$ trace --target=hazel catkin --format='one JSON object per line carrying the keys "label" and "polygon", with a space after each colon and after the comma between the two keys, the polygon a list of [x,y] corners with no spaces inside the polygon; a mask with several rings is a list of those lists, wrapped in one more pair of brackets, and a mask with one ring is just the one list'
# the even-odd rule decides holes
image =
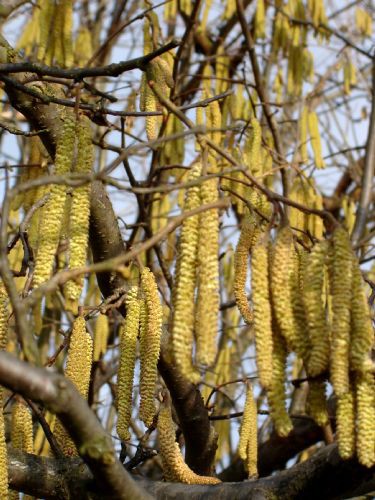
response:
{"label": "hazel catkin", "polygon": [[[71,269],[84,266],[86,260],[88,241],[90,206],[90,197],[91,185],[88,183],[74,189],[72,199],[70,212],[69,235],[70,242],[69,247],[69,268]],[[89,118],[82,116],[77,125],[77,134],[78,138],[77,157],[75,172],[82,174],[90,174],[93,162],[93,149],[91,137],[91,128]],[[83,275],[66,283],[65,290],[68,300],[72,305],[78,302],[83,286]],[[72,312],[76,313],[76,307],[74,307]]]}
{"label": "hazel catkin", "polygon": [[344,459],[349,459],[355,454],[355,415],[354,396],[353,392],[350,388],[348,391],[342,394],[337,397],[336,414],[336,427],[339,455]]}
{"label": "hazel catkin", "polygon": [[304,271],[304,280],[303,299],[311,345],[308,362],[308,372],[310,376],[315,377],[328,370],[330,352],[329,329],[326,317],[325,306],[322,299],[324,280],[324,268],[328,251],[328,242],[322,241],[315,245],[308,256]]}
{"label": "hazel catkin", "polygon": [[[39,245],[36,257],[33,279],[34,286],[38,286],[49,278],[53,267],[55,253],[58,245],[64,212],[65,201],[66,197],[66,186],[62,184],[58,185],[56,184],[51,187],[50,193],[50,197],[46,204],[40,224],[39,231]],[[73,113],[67,112],[63,117],[64,120],[62,134],[58,141],[55,160],[55,171],[56,175],[64,175],[70,171],[74,151],[75,135],[75,118]]]}
{"label": "hazel catkin", "polygon": [[272,363],[273,351],[272,338],[271,315],[271,310],[268,283],[269,283],[268,270],[268,253],[266,244],[261,240],[253,247],[252,260],[252,274],[251,278],[253,306],[254,310],[254,323],[256,350],[257,367],[261,386],[267,389],[270,385],[272,380]]}
{"label": "hazel catkin", "polygon": [[358,459],[361,464],[367,467],[372,467],[375,463],[375,389],[374,374],[370,372],[356,374],[355,381],[357,420],[357,429],[356,444]]}
{"label": "hazel catkin", "polygon": [[[198,252],[198,288],[196,308],[196,320],[195,324],[196,342],[196,361],[199,365],[210,366],[214,363],[217,351],[216,339],[218,328],[219,302],[219,218],[218,209],[211,209],[200,214],[199,221]],[[210,179],[201,185],[201,204],[207,204],[216,201],[218,197],[218,188],[216,179]]]}
{"label": "hazel catkin", "polygon": [[136,346],[139,329],[140,315],[140,302],[138,299],[138,287],[132,287],[127,294],[126,303],[127,312],[125,321],[120,330],[120,361],[118,374],[117,391],[117,405],[118,409],[117,432],[122,441],[126,441],[130,439],[130,434],[128,429],[131,417],[132,407],[132,396],[134,371],[136,356]]}
{"label": "hazel catkin", "polygon": [[[86,399],[88,394],[90,379],[92,361],[93,347],[93,342],[90,335],[86,329],[85,320],[81,315],[74,320],[69,346],[65,371],[65,375],[76,387],[79,393]],[[77,455],[77,450],[72,440],[65,430],[59,419],[55,428],[55,436],[65,455],[72,456]]]}
{"label": "hazel catkin", "polygon": [[174,482],[179,482],[189,484],[216,484],[220,483],[220,480],[216,478],[207,476],[200,476],[193,472],[184,461],[178,445],[175,440],[175,430],[170,407],[166,405],[163,405],[160,410],[158,417],[158,424],[159,440],[160,454],[162,458],[164,474],[167,481]]}
{"label": "hazel catkin", "polygon": [[140,417],[147,426],[151,426],[155,413],[154,396],[157,377],[157,364],[159,359],[162,322],[162,309],[159,298],[157,286],[154,275],[148,268],[143,268],[141,275],[141,285],[144,296],[147,315],[147,327],[141,331],[140,347],[141,367],[140,392],[141,401],[140,402]]}
{"label": "hazel catkin", "polygon": [[331,261],[331,284],[332,306],[332,335],[330,369],[330,376],[333,387],[337,396],[341,396],[349,391],[349,353],[351,308],[352,284],[352,252],[351,245],[348,234],[344,228],[338,226],[333,233],[333,255]]}
{"label": "hazel catkin", "polygon": [[[198,372],[193,365],[192,360],[194,317],[194,295],[196,283],[196,275],[199,234],[199,216],[195,215],[184,220],[182,226],[178,247],[178,252],[176,266],[175,288],[174,292],[173,301],[172,350],[175,361],[182,374],[192,381],[197,382],[200,377]],[[200,204],[200,190],[199,186],[193,186],[187,189],[185,200],[184,210],[188,211],[198,207]],[[189,181],[197,180],[201,174],[201,164],[197,163],[193,167],[188,178]]]}
{"label": "hazel catkin", "polygon": [[253,478],[258,476],[257,463],[258,446],[257,441],[257,405],[253,393],[252,386],[248,385],[246,393],[246,400],[241,424],[238,451],[240,457],[245,463],[249,477]]}

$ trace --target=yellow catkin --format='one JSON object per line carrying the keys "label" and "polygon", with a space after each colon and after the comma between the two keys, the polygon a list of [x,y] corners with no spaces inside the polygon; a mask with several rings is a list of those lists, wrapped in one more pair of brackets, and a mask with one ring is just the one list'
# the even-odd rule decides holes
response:
{"label": "yellow catkin", "polygon": [[[148,63],[146,68],[145,79],[141,89],[144,94],[141,101],[142,101],[141,110],[149,112],[161,111],[162,108],[153,90],[149,87],[148,82],[153,81],[157,88],[164,96],[169,97],[170,91],[169,89],[173,87],[173,81],[170,64],[161,57],[157,57]],[[146,133],[149,141],[154,140],[157,138],[162,121],[162,116],[146,116]]]}
{"label": "yellow catkin", "polygon": [[296,345],[295,338],[295,328],[290,290],[289,280],[292,266],[293,246],[293,238],[292,233],[289,227],[285,226],[279,230],[274,247],[270,278],[270,284],[272,299],[272,305],[279,328],[282,335],[285,339],[289,348],[295,349]]}
{"label": "yellow catkin", "polygon": [[101,357],[105,354],[107,348],[107,344],[109,333],[109,328],[108,317],[104,314],[99,314],[95,324],[94,338],[93,353],[93,361],[99,361]]}
{"label": "yellow catkin", "polygon": [[12,417],[11,436],[12,446],[17,449],[24,451],[28,453],[33,453],[34,448],[33,443],[33,429],[32,416],[30,410],[23,402],[17,401],[12,408]]}
{"label": "yellow catkin", "polygon": [[265,38],[266,35],[265,30],[265,7],[264,0],[257,0],[257,5],[255,14],[254,25],[255,32],[254,35],[256,39],[261,38]]}
{"label": "yellow catkin", "polygon": [[305,365],[306,366],[309,353],[311,348],[307,323],[306,318],[306,313],[302,297],[303,295],[304,283],[303,274],[306,264],[306,252],[295,247],[293,253],[292,265],[290,277],[290,294],[292,307],[295,332],[295,342],[296,352]]}
{"label": "yellow catkin", "polygon": [[335,393],[339,396],[349,391],[349,354],[350,332],[352,284],[352,251],[349,236],[344,228],[338,226],[333,233],[333,256],[331,260],[331,284],[332,306],[332,331],[331,354],[330,372],[331,380]]}
{"label": "yellow catkin", "polygon": [[327,410],[326,399],[326,392],[325,381],[314,380],[309,382],[309,391],[307,397],[306,405],[308,414],[313,418],[318,425],[323,427],[328,424],[329,418]]}
{"label": "yellow catkin", "polygon": [[[90,380],[91,368],[92,363],[93,345],[92,339],[89,333],[87,332],[84,318],[80,316],[74,320],[70,341],[65,371],[65,375],[76,387],[83,398],[87,398]],[[60,421],[57,421],[55,429],[55,436],[65,455],[73,456],[78,454],[73,442],[63,427]]]}
{"label": "yellow catkin", "polygon": [[159,447],[162,460],[165,479],[171,482],[179,482],[189,484],[217,484],[221,482],[217,478],[206,476],[200,476],[193,472],[184,461],[178,445],[175,440],[175,428],[171,413],[170,406],[162,405],[158,418]]}
{"label": "yellow catkin", "polygon": [[375,386],[373,373],[368,372],[365,374],[357,374],[355,381],[356,397],[357,423],[357,439],[356,444],[358,459],[361,464],[371,468],[375,463]]}
{"label": "yellow catkin", "polygon": [[350,360],[350,366],[352,370],[363,372],[372,369],[373,363],[370,356],[371,350],[374,340],[374,333],[366,294],[364,286],[364,282],[357,258],[353,254],[352,283],[351,318]]}
{"label": "yellow catkin", "polygon": [[304,272],[304,281],[303,298],[307,322],[311,345],[308,362],[308,372],[310,376],[315,377],[328,370],[330,353],[329,328],[327,321],[325,309],[325,305],[322,299],[324,280],[324,268],[328,251],[328,241],[323,241],[316,244],[308,256]]}
{"label": "yellow catkin", "polygon": [[350,390],[344,394],[337,397],[336,422],[339,455],[344,459],[349,459],[354,455],[355,449],[355,412],[353,391]]}
{"label": "yellow catkin", "polygon": [[157,378],[157,365],[160,352],[160,348],[162,320],[162,309],[158,293],[158,290],[154,275],[148,268],[143,268],[141,275],[141,284],[146,306],[147,314],[147,326],[140,340],[141,352],[141,360],[140,395],[141,399],[140,404],[140,417],[147,426],[151,426],[155,412],[154,397]]}
{"label": "yellow catkin", "polygon": [[79,66],[84,66],[93,55],[92,36],[90,30],[86,27],[82,26],[79,30],[77,37],[75,41],[74,53],[74,57],[75,63]]}
{"label": "yellow catkin", "polygon": [[8,499],[8,471],[7,454],[7,450],[5,434],[5,430],[3,408],[4,391],[0,386],[0,498],[4,499]]}
{"label": "yellow catkin", "polygon": [[[34,453],[33,433],[33,427],[32,416],[30,410],[23,402],[17,401],[12,408],[12,414],[11,437],[12,447],[27,453],[32,454]],[[9,500],[19,500],[19,492],[12,491],[9,495]],[[33,497],[24,494],[23,498],[26,500],[31,500]]]}
{"label": "yellow catkin", "polygon": [[299,126],[300,140],[300,147],[301,161],[305,164],[308,160],[308,151],[307,147],[308,137],[308,107],[304,106],[301,114]]}
{"label": "yellow catkin", "polygon": [[251,279],[254,314],[254,323],[256,350],[256,357],[259,379],[262,387],[268,388],[272,381],[272,359],[273,355],[270,299],[268,285],[269,281],[268,270],[268,255],[267,246],[263,241],[259,241],[253,248],[252,259],[252,274]]}
{"label": "yellow catkin", "polygon": [[280,334],[275,326],[273,340],[272,371],[272,383],[270,388],[267,393],[270,409],[270,414],[276,430],[277,434],[283,437],[287,437],[293,427],[291,419],[286,409],[285,382],[285,373],[287,357],[287,350],[284,338]]}
{"label": "yellow catkin", "polygon": [[316,168],[320,169],[325,167],[325,163],[323,159],[322,154],[321,139],[319,129],[319,124],[317,114],[313,111],[308,112],[308,126],[311,144],[314,154]]}
{"label": "yellow catkin", "polygon": [[[36,258],[33,280],[34,286],[38,286],[49,278],[53,267],[55,253],[58,245],[61,227],[63,218],[66,195],[66,186],[62,185],[53,185],[50,191],[50,197],[46,204],[43,217],[40,224],[39,232],[40,236],[39,241],[39,246]],[[74,151],[75,133],[75,116],[71,113],[67,113],[64,118],[63,130],[57,146],[55,161],[55,171],[56,175],[63,175],[69,172],[71,165]]]}
{"label": "yellow catkin", "polygon": [[[69,263],[69,268],[72,269],[78,267],[84,266],[86,260],[88,241],[90,206],[90,198],[91,184],[86,184],[73,190],[70,214],[70,226],[69,230],[70,234]],[[89,119],[82,116],[80,121],[77,125],[78,146],[77,151],[77,158],[75,172],[82,174],[90,174],[93,163],[93,149],[91,137],[91,128]],[[65,289],[66,296],[71,303],[77,302],[81,294],[83,286],[83,276],[67,282]]]}
{"label": "yellow catkin", "polygon": [[247,471],[250,478],[254,478],[258,476],[257,463],[258,446],[257,433],[257,405],[254,398],[252,386],[248,384],[246,395],[246,400],[241,424],[238,451],[240,458],[245,462]]}
{"label": "yellow catkin", "polygon": [[9,314],[7,305],[8,303],[8,296],[4,285],[0,279],[0,349],[2,350],[6,349],[8,333],[8,320]]}
{"label": "yellow catkin", "polygon": [[[218,330],[219,300],[219,216],[218,209],[212,209],[202,213],[199,218],[198,266],[198,289],[196,311],[196,322],[195,327],[197,347],[196,354],[196,362],[201,365],[210,366],[214,363],[217,352],[216,339]],[[201,204],[207,204],[218,200],[218,188],[216,179],[211,179],[201,184]]]}
{"label": "yellow catkin", "polygon": [[[196,382],[199,381],[199,374],[194,368],[192,362],[193,337],[194,321],[194,294],[196,282],[197,255],[198,249],[199,215],[185,219],[182,226],[179,243],[176,267],[175,290],[173,301],[174,314],[173,316],[172,339],[172,351],[177,365],[183,374],[191,380]],[[184,207],[185,212],[191,210],[200,206],[200,190],[199,186],[193,186],[187,190]],[[201,174],[201,164],[197,163],[192,169],[187,181],[193,181],[198,179]]]}
{"label": "yellow catkin", "polygon": [[237,245],[234,257],[234,294],[237,306],[245,322],[249,325],[253,320],[253,314],[246,293],[246,284],[249,255],[258,235],[258,229],[255,224],[255,218],[246,214],[242,223],[240,236]]}
{"label": "yellow catkin", "polygon": [[117,389],[117,405],[118,409],[117,432],[122,441],[126,441],[130,439],[129,427],[132,409],[132,395],[136,350],[137,338],[139,330],[140,314],[140,302],[138,299],[138,288],[134,287],[127,293],[126,305],[127,313],[125,321],[120,330],[120,362],[118,374]]}

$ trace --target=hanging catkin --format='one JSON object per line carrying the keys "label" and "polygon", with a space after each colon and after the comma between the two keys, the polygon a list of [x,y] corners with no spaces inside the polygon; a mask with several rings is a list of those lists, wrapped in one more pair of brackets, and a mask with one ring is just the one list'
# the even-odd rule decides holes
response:
{"label": "hanging catkin", "polygon": [[[12,447],[19,450],[30,454],[34,454],[33,427],[32,416],[28,407],[23,402],[17,401],[12,408],[12,416],[11,437]],[[9,497],[10,500],[19,500],[19,492],[11,491]],[[26,495],[22,496],[26,500],[31,500],[33,497]]]}
{"label": "hanging catkin", "polygon": [[308,414],[312,417],[319,426],[323,427],[329,423],[329,418],[327,410],[326,392],[325,382],[318,380],[310,380],[309,383],[309,389],[307,397],[306,406]]}
{"label": "hanging catkin", "polygon": [[127,313],[125,321],[122,326],[120,332],[120,360],[117,385],[117,405],[118,409],[117,432],[122,441],[126,441],[130,439],[130,434],[128,428],[130,423],[132,408],[132,396],[134,371],[136,356],[136,348],[140,317],[140,302],[138,299],[138,288],[134,287],[129,290],[126,300],[126,307]]}
{"label": "hanging catkin", "polygon": [[356,443],[358,459],[361,464],[371,468],[375,463],[375,386],[373,373],[368,372],[364,374],[357,374],[355,380],[356,399],[357,421],[357,441]]}
{"label": "hanging catkin", "polygon": [[220,483],[220,480],[216,478],[207,476],[200,476],[193,472],[184,461],[178,445],[175,440],[175,428],[171,413],[170,406],[162,405],[158,418],[158,424],[159,440],[160,454],[162,459],[164,475],[166,480],[172,482],[179,482],[189,484],[216,484]]}
{"label": "hanging catkin", "polygon": [[[181,231],[178,249],[178,254],[176,268],[175,288],[173,300],[174,311],[172,333],[172,349],[175,360],[183,375],[195,382],[199,381],[199,374],[193,366],[192,361],[193,336],[194,320],[194,295],[196,280],[197,257],[198,247],[198,232],[199,216],[195,215],[184,220]],[[184,210],[189,211],[200,206],[200,186],[193,186],[187,189],[185,200]],[[198,163],[193,166],[187,181],[193,181],[198,179],[201,174],[201,164]]]}
{"label": "hanging catkin", "polygon": [[[53,185],[50,191],[50,197],[46,204],[43,217],[40,224],[39,233],[39,246],[36,258],[33,280],[34,286],[38,286],[49,278],[53,267],[55,253],[58,245],[64,210],[66,195],[66,186],[62,184],[60,185]],[[55,161],[55,171],[56,175],[64,175],[70,171],[74,151],[75,135],[75,116],[70,112],[66,112],[63,118],[64,121],[62,133],[57,145]]]}
{"label": "hanging catkin", "polygon": [[364,286],[364,281],[362,277],[357,258],[353,254],[352,283],[351,316],[350,362],[350,369],[361,372],[365,372],[372,369],[373,365],[370,355],[374,339],[374,334],[371,317]]}
{"label": "hanging catkin", "polygon": [[154,396],[157,377],[157,367],[160,351],[161,332],[162,322],[162,309],[159,298],[157,286],[154,275],[148,268],[143,268],[141,275],[141,284],[144,297],[147,314],[147,328],[141,330],[140,347],[141,368],[140,391],[140,417],[147,426],[151,426],[155,413]]}
{"label": "hanging catkin", "polygon": [[352,252],[351,245],[348,234],[344,228],[338,226],[333,233],[333,256],[331,260],[331,284],[332,306],[332,335],[330,376],[333,387],[337,396],[343,395],[349,391],[349,353],[350,331],[350,317],[352,289]]}
{"label": "hanging catkin", "polygon": [[4,499],[8,499],[8,470],[7,449],[5,436],[4,413],[3,415],[4,391],[0,386],[0,498]]}
{"label": "hanging catkin", "polygon": [[[70,218],[69,237],[70,241],[69,256],[69,268],[71,269],[84,266],[86,259],[88,240],[89,221],[90,209],[90,197],[91,185],[88,183],[73,190],[70,214]],[[90,174],[93,162],[93,149],[91,137],[91,128],[89,118],[82,116],[77,125],[77,134],[78,138],[77,157],[75,172],[82,174]],[[74,312],[76,314],[77,305],[83,286],[83,275],[67,282],[65,289],[66,296],[71,304]]]}
{"label": "hanging catkin", "polygon": [[[196,360],[199,365],[210,366],[214,363],[217,351],[216,339],[218,330],[219,298],[219,216],[218,209],[211,209],[202,213],[199,218],[198,257],[198,289],[196,311],[196,320],[195,327],[197,347],[196,352]],[[216,201],[218,197],[218,192],[217,179],[210,179],[201,185],[201,204],[207,204]]]}
{"label": "hanging catkin", "polygon": [[304,271],[304,279],[303,300],[305,307],[308,331],[310,336],[311,348],[308,361],[308,372],[309,376],[315,377],[328,370],[330,353],[329,328],[326,317],[325,305],[322,299],[324,280],[324,268],[328,251],[328,241],[321,241],[314,246],[311,252],[308,256]]}
{"label": "hanging catkin", "polygon": [[281,334],[285,339],[289,348],[295,350],[296,346],[295,337],[295,329],[294,320],[290,290],[290,275],[292,268],[293,244],[293,238],[292,233],[289,227],[285,226],[279,230],[274,247],[270,276],[270,285],[272,301],[272,305]]}
{"label": "hanging catkin", "polygon": [[254,398],[252,385],[248,384],[246,394],[246,400],[241,424],[238,451],[240,458],[245,462],[247,471],[250,478],[254,478],[258,476],[257,463],[258,446],[257,439],[257,404]]}
{"label": "hanging catkin", "polygon": [[349,459],[354,455],[355,449],[355,417],[354,396],[353,392],[350,388],[347,392],[337,397],[336,418],[336,423],[338,446],[340,456],[344,459]]}
{"label": "hanging catkin", "polygon": [[8,296],[4,284],[0,279],[0,350],[6,349],[8,333],[8,319],[9,315],[7,306],[8,302]]}
{"label": "hanging catkin", "polygon": [[95,326],[94,334],[93,355],[93,361],[99,361],[100,359],[105,353],[107,349],[107,345],[109,333],[109,326],[108,317],[104,314],[99,314],[96,321]]}
{"label": "hanging catkin", "polygon": [[[87,332],[84,318],[80,316],[74,320],[65,370],[65,375],[75,386],[84,399],[87,398],[90,380],[93,349],[93,343],[90,334]],[[55,429],[55,436],[57,441],[62,449],[64,454],[71,456],[77,455],[77,450],[72,440],[65,430],[60,421],[58,419]]]}
{"label": "hanging catkin", "polygon": [[253,247],[252,260],[252,274],[251,279],[254,314],[254,323],[256,350],[257,367],[261,386],[267,389],[270,385],[272,380],[272,359],[273,355],[271,317],[271,310],[268,283],[269,283],[268,270],[268,255],[267,246],[265,242],[261,240]]}
{"label": "hanging catkin", "polygon": [[272,363],[272,382],[270,387],[267,392],[270,409],[270,414],[274,424],[277,434],[282,437],[287,437],[293,427],[292,422],[286,408],[285,382],[286,378],[285,374],[287,357],[287,350],[285,340],[278,331],[277,325],[274,324],[273,346]]}
{"label": "hanging catkin", "polygon": [[253,314],[246,293],[246,283],[248,272],[248,263],[251,250],[256,241],[257,236],[259,232],[255,222],[255,217],[246,213],[242,222],[240,236],[237,245],[234,257],[234,270],[235,274],[234,279],[234,294],[238,308],[245,322],[249,325],[253,320]]}

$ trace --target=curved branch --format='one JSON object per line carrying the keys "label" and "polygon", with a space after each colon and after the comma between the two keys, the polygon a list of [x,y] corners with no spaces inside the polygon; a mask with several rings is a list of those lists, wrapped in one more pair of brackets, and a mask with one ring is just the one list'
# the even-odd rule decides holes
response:
{"label": "curved branch", "polygon": [[116,457],[111,438],[103,428],[95,415],[70,381],[63,376],[50,372],[45,369],[34,367],[5,352],[0,352],[0,384],[9,389],[20,394],[24,397],[43,404],[48,410],[57,415],[73,440],[80,454],[103,489],[114,498],[127,500],[131,499],[138,500],[151,498],[133,480]]}

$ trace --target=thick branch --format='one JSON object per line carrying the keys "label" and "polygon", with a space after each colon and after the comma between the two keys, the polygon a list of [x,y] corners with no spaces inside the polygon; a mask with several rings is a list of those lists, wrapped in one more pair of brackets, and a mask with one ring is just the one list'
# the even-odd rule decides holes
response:
{"label": "thick branch", "polygon": [[[330,445],[321,450],[308,460],[274,476],[253,481],[245,481],[241,483],[223,483],[213,486],[177,484],[138,479],[136,482],[156,498],[166,500],[172,499],[189,500],[223,499],[228,500],[268,500],[273,497],[282,500],[311,500],[322,499],[337,500],[354,495],[358,492],[367,493],[373,488],[375,476],[375,468],[369,469],[359,465],[355,460],[340,460],[336,445]],[[78,459],[68,459],[56,460],[29,455],[13,450],[9,450],[9,472],[11,488],[48,499],[65,498],[63,484],[72,485],[77,494],[76,498],[81,498],[84,491],[90,493],[90,498],[110,498],[108,494],[100,497],[100,491],[98,491],[90,473]],[[37,485],[35,476],[43,479]]]}
{"label": "thick branch", "polygon": [[9,389],[20,394],[24,397],[43,404],[49,410],[57,415],[72,438],[82,458],[87,464],[103,490],[117,499],[144,499],[150,497],[136,485],[117,458],[112,444],[112,440],[72,383],[64,377],[50,372],[45,369],[34,367],[5,352],[0,352],[0,384]]}

